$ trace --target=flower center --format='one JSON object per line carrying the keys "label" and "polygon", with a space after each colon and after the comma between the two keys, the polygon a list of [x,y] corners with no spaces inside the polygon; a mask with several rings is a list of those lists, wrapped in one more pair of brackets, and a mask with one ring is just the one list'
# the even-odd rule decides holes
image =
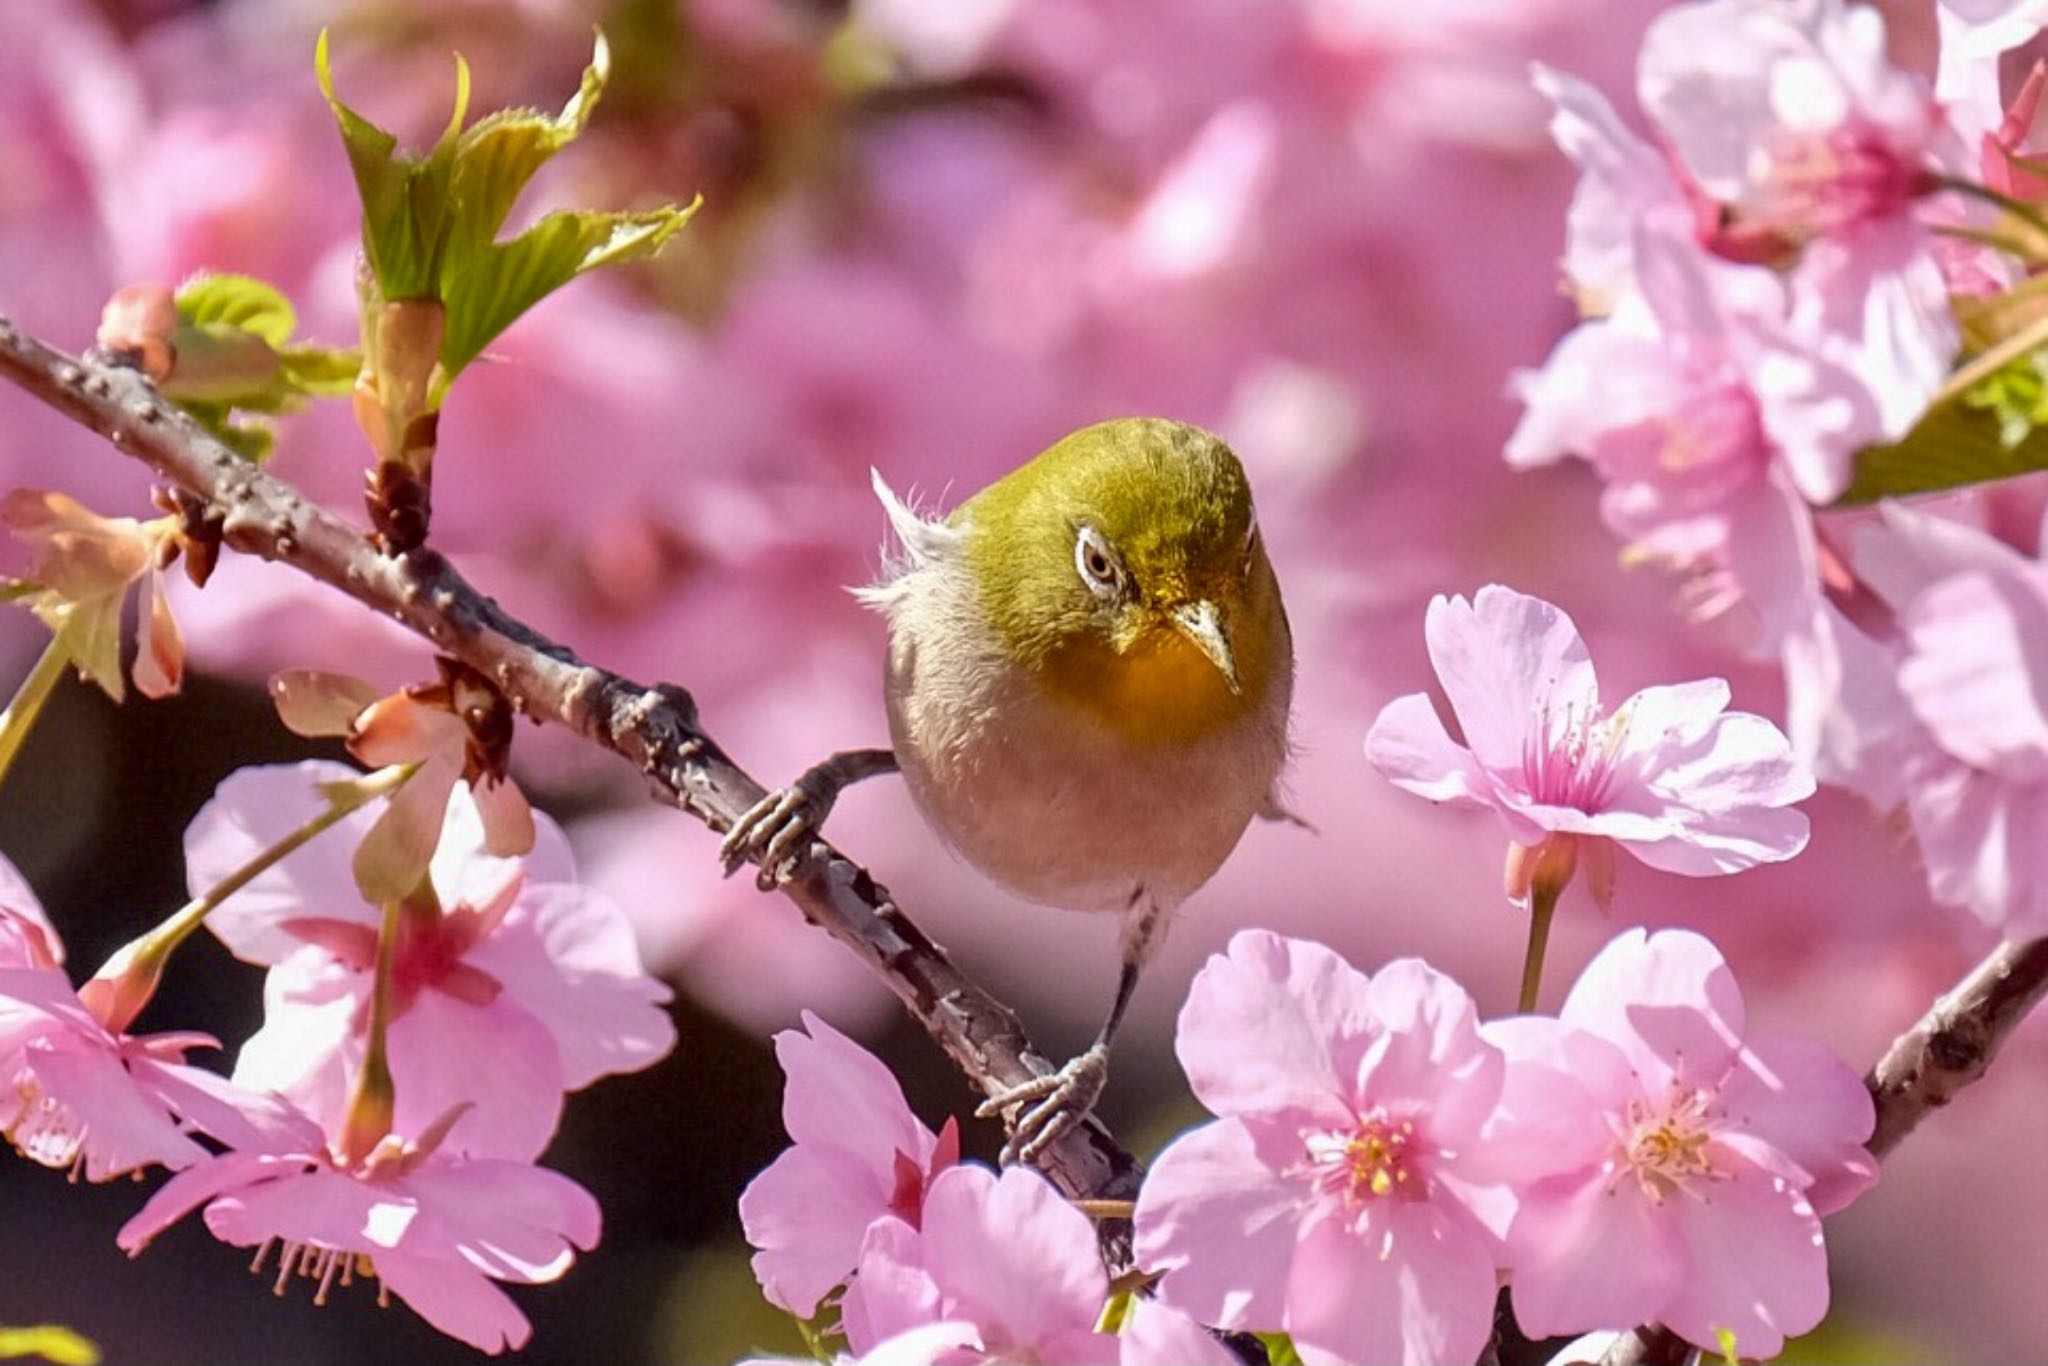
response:
{"label": "flower center", "polygon": [[[345,1288],[358,1276],[371,1280],[376,1274],[371,1258],[364,1254],[286,1239],[270,1238],[259,1245],[250,1267],[251,1274],[259,1273],[273,1244],[282,1243],[274,1288],[276,1296],[284,1295],[294,1275],[314,1281],[313,1304],[324,1307],[331,1290],[337,1283]],[[388,1288],[380,1281],[378,1287],[379,1307],[389,1307]]]}
{"label": "flower center", "polygon": [[1611,786],[1617,757],[1628,729],[1628,708],[1605,717],[1596,704],[1582,706],[1574,702],[1558,712],[1544,705],[1536,732],[1524,743],[1523,768],[1526,789],[1539,803],[1591,812],[1599,810]]}
{"label": "flower center", "polygon": [[1310,1175],[1319,1190],[1341,1202],[1347,1210],[1356,1210],[1370,1202],[1391,1195],[1407,1199],[1427,1198],[1428,1180],[1421,1168],[1418,1136],[1412,1120],[1393,1121],[1378,1115],[1360,1121],[1355,1130],[1311,1132],[1304,1137]]}
{"label": "flower center", "polygon": [[1712,1137],[1712,1115],[1705,1092],[1681,1089],[1675,1082],[1670,1104],[1659,1108],[1641,1097],[1628,1102],[1629,1133],[1625,1141],[1625,1163],[1652,1202],[1660,1204],[1673,1193],[1687,1190],[1692,1181],[1719,1179],[1707,1150]]}
{"label": "flower center", "polygon": [[1926,187],[1927,177],[1923,167],[1904,156],[1880,129],[1851,121],[1821,135],[1793,134],[1770,147],[1763,214],[1788,233],[1830,234],[1901,213]]}

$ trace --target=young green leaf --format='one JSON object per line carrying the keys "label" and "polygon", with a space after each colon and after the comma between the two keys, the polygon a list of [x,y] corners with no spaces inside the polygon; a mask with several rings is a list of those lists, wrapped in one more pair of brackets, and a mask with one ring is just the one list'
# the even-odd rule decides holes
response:
{"label": "young green leaf", "polygon": [[702,198],[683,208],[670,207],[643,213],[553,212],[509,242],[494,243],[452,265],[446,284],[447,328],[441,348],[442,388],[516,319],[550,293],[588,270],[653,254],[695,214]]}
{"label": "young green leaf", "polygon": [[296,312],[288,299],[276,287],[252,277],[234,274],[200,273],[179,286],[175,297],[180,323],[207,331],[255,334],[275,349],[287,345],[296,327]]}

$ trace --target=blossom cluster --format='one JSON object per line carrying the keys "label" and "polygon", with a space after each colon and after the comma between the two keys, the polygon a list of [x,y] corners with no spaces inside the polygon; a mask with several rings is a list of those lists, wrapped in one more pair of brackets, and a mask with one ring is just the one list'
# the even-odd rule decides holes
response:
{"label": "blossom cluster", "polygon": [[[555,1280],[600,1237],[599,1207],[579,1184],[534,1163],[557,1128],[564,1093],[659,1060],[675,1043],[663,986],[644,975],[623,913],[578,882],[561,830],[542,815],[527,857],[489,854],[482,815],[465,785],[443,794],[428,873],[405,904],[366,904],[350,864],[384,816],[382,795],[332,817],[362,789],[363,775],[340,763],[312,761],[235,772],[191,822],[185,841],[193,905],[124,949],[80,987],[65,973],[63,942],[23,878],[0,865],[0,1129],[24,1156],[97,1182],[159,1166],[175,1173],[119,1232],[119,1245],[134,1254],[194,1209],[217,1239],[269,1258],[280,1294],[295,1276],[312,1279],[316,1304],[358,1280],[375,1280],[378,1299],[399,1298],[439,1329],[489,1353],[524,1345],[528,1322],[497,1283]],[[242,1043],[227,1077],[190,1063],[187,1054],[220,1045],[204,1034],[130,1032],[175,945],[201,919],[237,958],[265,969],[263,1027]]]}
{"label": "blossom cluster", "polygon": [[882,1064],[818,1019],[778,1039],[792,1147],[747,1189],[740,1206],[764,1293],[794,1314],[834,1319],[855,1359],[869,1361],[1207,1362],[1232,1359],[1195,1326],[1288,1335],[1306,1363],[1475,1360],[1492,1332],[1496,1286],[1508,1283],[1522,1329],[1536,1338],[1660,1320],[1695,1342],[1765,1359],[1820,1321],[1829,1300],[1821,1216],[1841,1208],[1871,1183],[1871,1100],[1853,1071],[1804,1039],[1747,1030],[1742,995],[1718,950],[1691,931],[1623,932],[1587,966],[1557,1015],[1486,1020],[1460,985],[1417,959],[1395,960],[1368,977],[1323,945],[1255,930],[1241,932],[1198,973],[1179,1018],[1176,1047],[1194,1094],[1219,1117],[1171,1142],[1148,1174],[1135,1207],[1137,1265],[1157,1282],[1154,1298],[1109,1304],[1095,1230],[1035,1172],[968,1166],[916,1119]]}

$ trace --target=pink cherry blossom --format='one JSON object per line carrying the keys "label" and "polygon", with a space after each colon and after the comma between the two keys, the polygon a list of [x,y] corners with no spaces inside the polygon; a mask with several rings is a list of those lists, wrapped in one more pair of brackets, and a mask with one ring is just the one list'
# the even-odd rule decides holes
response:
{"label": "pink cherry blossom", "polygon": [[1469,603],[1462,597],[1432,599],[1425,622],[1430,655],[1466,742],[1453,743],[1426,694],[1405,695],[1384,707],[1365,741],[1371,762],[1396,786],[1436,801],[1491,808],[1501,816],[1515,845],[1533,849],[1555,836],[1615,843],[1651,867],[1691,876],[1717,875],[1791,858],[1807,844],[1808,819],[1790,806],[1812,794],[1814,783],[1776,727],[1760,716],[1726,712],[1728,685],[1718,678],[1644,689],[1610,711],[1603,706],[1592,662],[1573,621],[1557,606],[1490,584]]}
{"label": "pink cherry blossom", "polygon": [[860,1251],[859,1267],[841,1308],[849,1346],[873,1362],[893,1342],[907,1353],[901,1360],[956,1364],[1017,1361],[1113,1366],[1225,1366],[1233,1358],[1192,1320],[1164,1304],[1138,1304],[1119,1338],[1095,1331],[1109,1291],[1094,1225],[1034,1171],[1014,1166],[999,1175],[971,1164],[945,1169],[930,1183],[920,1227],[888,1214],[870,1224]]}
{"label": "pink cherry blossom", "polygon": [[885,1065],[858,1044],[806,1010],[803,1031],[784,1031],[775,1037],[776,1054],[785,1074],[783,1122],[793,1144],[746,1187],[738,1206],[748,1241],[757,1249],[752,1265],[769,1301],[801,1318],[809,1318],[830,1289],[848,1280],[860,1258],[862,1241],[871,1222],[891,1214],[917,1229],[929,1184],[959,1159],[959,1136],[951,1118],[936,1136],[910,1110],[896,1081]]}
{"label": "pink cherry blossom", "polygon": [[188,1049],[219,1046],[209,1036],[193,1033],[128,1034],[124,1026],[111,1029],[62,972],[63,944],[26,882],[8,861],[0,857],[0,1130],[25,1157],[99,1182],[155,1164],[178,1170],[202,1159],[206,1151],[189,1137],[180,1117],[217,1115],[220,1084],[208,1073],[183,1063]]}
{"label": "pink cherry blossom", "polygon": [[[387,1039],[400,1131],[416,1132],[456,1105],[470,1106],[449,1140],[454,1151],[522,1159],[537,1155],[554,1131],[564,1091],[653,1064],[673,1047],[675,1030],[662,1006],[670,993],[642,971],[629,924],[612,903],[576,883],[575,866],[559,827],[537,814],[534,850],[525,860],[487,854],[482,818],[464,787],[455,788],[430,872],[439,912],[409,906],[403,914],[393,970],[394,1008]],[[380,910],[363,902],[351,871],[352,848],[380,818],[372,804],[260,875],[213,912],[206,923],[238,958],[272,968],[265,987],[266,1023],[242,1048],[234,1076],[240,1085],[283,1092],[328,1126],[338,1126],[352,1076],[364,1056]],[[316,762],[241,770],[227,779],[186,830],[186,860],[194,888],[208,886],[318,811],[318,785],[357,776],[343,764]]]}
{"label": "pink cherry blossom", "polygon": [[337,1158],[319,1124],[277,1097],[248,1097],[240,1126],[222,1135],[230,1147],[173,1178],[118,1232],[118,1246],[136,1256],[163,1230],[203,1204],[207,1229],[231,1246],[259,1248],[254,1270],[261,1270],[272,1244],[279,1244],[275,1285],[281,1295],[295,1274],[315,1280],[315,1304],[361,1277],[379,1280],[378,1301],[399,1297],[437,1329],[490,1354],[524,1346],[531,1333],[529,1322],[494,1281],[535,1284],[556,1280],[570,1268],[577,1250],[594,1248],[600,1233],[600,1209],[586,1190],[560,1174],[519,1161],[458,1156],[441,1145],[452,1114],[409,1142],[390,1134],[354,1165]]}
{"label": "pink cherry blossom", "polygon": [[1162,1303],[1224,1328],[1290,1332],[1307,1362],[1442,1362],[1474,1359],[1490,1332],[1498,1249],[1488,1221],[1503,1222],[1509,1198],[1480,1167],[1488,1158],[1482,1132],[1499,1098],[1505,1060],[1480,1037],[1476,1007],[1457,984],[1415,959],[1395,960],[1369,979],[1319,944],[1244,930],[1198,973],[1180,1016],[1175,1046],[1196,1096],[1221,1118],[1179,1138],[1160,1156],[1141,1190],[1135,1219],[1139,1264],[1165,1274],[1157,1292]]}
{"label": "pink cherry blossom", "polygon": [[1819,1215],[1839,1210],[1875,1180],[1876,1164],[1863,1147],[1874,1125],[1873,1103],[1856,1074],[1818,1044],[1781,1035],[1746,1038],[1743,998],[1718,949],[1689,930],[1634,931],[1615,938],[1582,973],[1558,1018],[1522,1017],[1487,1025],[1485,1032],[1511,1059],[1500,1117],[1489,1132],[1505,1154],[1501,1170],[1514,1171],[1520,1202],[1507,1232],[1516,1316],[1526,1332],[1541,1337],[1654,1319],[1710,1350],[1726,1330],[1744,1359],[1776,1356],[1785,1338],[1814,1328],[1827,1308],[1828,1282]]}
{"label": "pink cherry blossom", "polygon": [[2048,690],[2048,569],[1973,526],[1890,504],[1854,539],[1853,567],[1882,610],[1859,625],[1831,611],[1787,657],[1788,688],[1800,738],[1830,780],[1849,786],[1880,807],[1904,806],[1935,899],[1973,911],[1983,922],[2015,938],[2048,932],[2048,715],[2041,700]]}

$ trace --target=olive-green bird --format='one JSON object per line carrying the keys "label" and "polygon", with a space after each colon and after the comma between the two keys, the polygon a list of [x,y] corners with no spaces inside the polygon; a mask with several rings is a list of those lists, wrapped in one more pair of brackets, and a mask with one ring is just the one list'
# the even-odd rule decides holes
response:
{"label": "olive-green bird", "polygon": [[880,583],[857,593],[890,621],[886,693],[893,749],[840,752],[746,813],[723,847],[729,870],[751,854],[772,870],[799,849],[849,783],[899,769],[921,813],[946,842],[998,884],[1033,902],[1123,915],[1122,970],[1112,1007],[1093,1045],[1054,1074],[989,1100],[984,1116],[1017,1108],[1008,1153],[1030,1162],[1091,1109],[1106,1082],[1108,1050],[1143,967],[1175,909],[1217,871],[1255,815],[1285,816],[1275,788],[1287,758],[1293,667],[1289,627],[1241,464],[1223,440],[1187,424],[1149,417],[1101,422],[1072,434],[935,522],[916,515],[876,473],[875,486],[900,545]]}

